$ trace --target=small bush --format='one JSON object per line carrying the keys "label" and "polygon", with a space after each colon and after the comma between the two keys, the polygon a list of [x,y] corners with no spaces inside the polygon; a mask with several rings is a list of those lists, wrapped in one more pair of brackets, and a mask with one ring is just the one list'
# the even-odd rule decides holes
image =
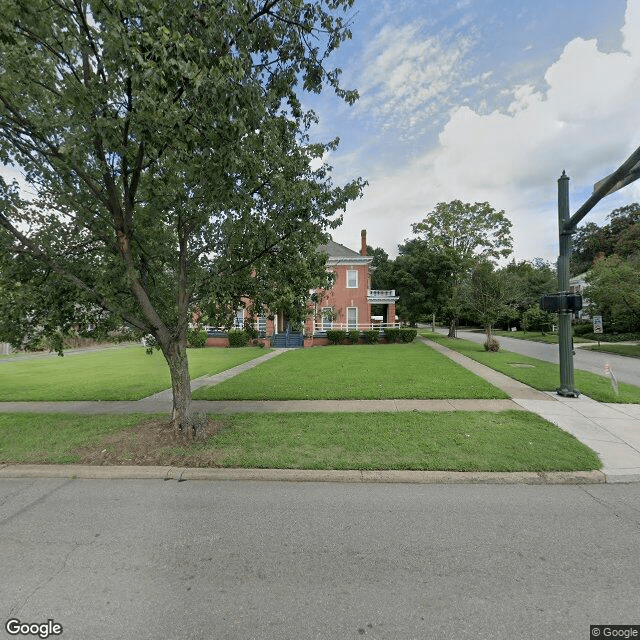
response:
{"label": "small bush", "polygon": [[416,338],[417,334],[417,329],[405,327],[400,329],[400,339],[402,343],[410,343]]}
{"label": "small bush", "polygon": [[494,352],[498,352],[500,348],[500,344],[498,340],[492,337],[492,338],[485,341],[483,345],[485,350],[485,351]]}
{"label": "small bush", "polygon": [[355,329],[353,330],[349,330],[347,336],[350,344],[357,344],[359,340],[360,334],[359,330]]}
{"label": "small bush", "polygon": [[585,336],[585,335],[593,332],[593,324],[590,322],[581,322],[573,325],[572,330],[573,328],[573,335],[580,336]]}
{"label": "small bush", "polygon": [[233,348],[244,347],[248,345],[248,337],[247,333],[243,330],[229,330],[228,332],[229,346]]}
{"label": "small bush", "polygon": [[379,331],[375,329],[371,329],[369,330],[365,330],[364,333],[365,341],[369,344],[375,344],[379,342]]}
{"label": "small bush", "polygon": [[202,329],[188,329],[187,336],[188,346],[192,348],[201,348],[205,347],[208,335],[206,331]]}
{"label": "small bush", "polygon": [[331,329],[326,332],[327,337],[331,344],[335,345],[339,344],[346,338],[347,332],[343,330]]}
{"label": "small bush", "polygon": [[384,330],[385,336],[387,343],[394,343],[400,340],[400,328],[385,328]]}

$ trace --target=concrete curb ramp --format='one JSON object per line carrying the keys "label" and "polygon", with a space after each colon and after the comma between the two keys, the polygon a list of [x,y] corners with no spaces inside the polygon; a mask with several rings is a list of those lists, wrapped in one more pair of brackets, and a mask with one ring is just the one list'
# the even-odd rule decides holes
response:
{"label": "concrete curb ramp", "polygon": [[232,481],[277,481],[302,482],[371,483],[446,484],[516,484],[549,485],[601,484],[607,482],[605,474],[599,471],[567,472],[469,472],[435,471],[300,470],[278,469],[189,468],[152,466],[97,466],[75,465],[17,465],[8,464],[0,466],[0,478],[61,478],[84,479],[152,479],[184,481],[189,480]]}

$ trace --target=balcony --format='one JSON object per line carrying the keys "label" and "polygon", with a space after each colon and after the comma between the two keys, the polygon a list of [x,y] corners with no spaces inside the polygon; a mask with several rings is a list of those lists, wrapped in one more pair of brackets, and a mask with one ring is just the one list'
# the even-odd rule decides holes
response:
{"label": "balcony", "polygon": [[385,304],[395,303],[398,299],[398,295],[397,297],[394,290],[368,290],[367,293],[368,302],[372,304]]}

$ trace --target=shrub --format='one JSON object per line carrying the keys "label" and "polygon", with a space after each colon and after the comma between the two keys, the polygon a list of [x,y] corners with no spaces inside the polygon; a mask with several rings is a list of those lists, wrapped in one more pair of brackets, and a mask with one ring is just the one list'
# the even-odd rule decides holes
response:
{"label": "shrub", "polygon": [[359,340],[360,334],[359,330],[355,329],[353,330],[349,330],[347,336],[350,344],[357,344]]}
{"label": "shrub", "polygon": [[389,343],[394,343],[400,340],[400,328],[385,328],[384,330],[386,341]]}
{"label": "shrub", "polygon": [[339,344],[346,338],[347,334],[344,330],[331,329],[326,332],[327,337],[331,344],[335,345]]}
{"label": "shrub", "polygon": [[580,322],[573,325],[573,335],[580,336],[585,336],[585,335],[593,332],[593,324],[590,322]]}
{"label": "shrub", "polygon": [[187,336],[188,346],[192,348],[201,348],[205,347],[207,339],[207,332],[203,329],[189,329],[187,332]]}
{"label": "shrub", "polygon": [[493,352],[497,352],[500,348],[500,344],[498,340],[492,337],[486,341],[483,344],[485,351]]}
{"label": "shrub", "polygon": [[248,345],[248,337],[247,333],[243,330],[229,330],[228,332],[229,346],[233,348],[240,347],[244,347]]}
{"label": "shrub", "polygon": [[374,344],[378,343],[379,339],[379,331],[375,329],[364,330],[365,341],[369,344]]}
{"label": "shrub", "polygon": [[416,338],[417,334],[417,329],[404,327],[400,329],[400,339],[402,343],[410,343]]}

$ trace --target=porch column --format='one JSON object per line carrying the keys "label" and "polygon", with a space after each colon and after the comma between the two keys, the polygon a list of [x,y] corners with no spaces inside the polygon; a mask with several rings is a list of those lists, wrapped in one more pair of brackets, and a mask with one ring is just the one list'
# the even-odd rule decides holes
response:
{"label": "porch column", "polygon": [[386,307],[387,315],[387,319],[386,321],[391,324],[395,324],[396,308],[395,302],[391,303],[389,303]]}

